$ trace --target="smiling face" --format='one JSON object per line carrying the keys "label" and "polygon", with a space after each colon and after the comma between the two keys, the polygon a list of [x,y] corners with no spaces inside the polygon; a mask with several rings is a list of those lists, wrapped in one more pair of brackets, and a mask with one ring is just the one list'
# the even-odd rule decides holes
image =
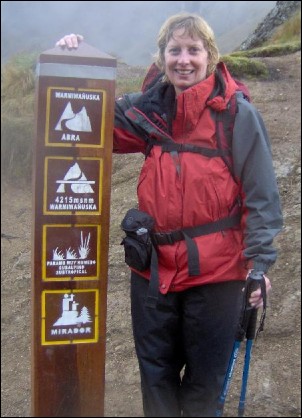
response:
{"label": "smiling face", "polygon": [[182,29],[177,29],[173,34],[166,46],[164,53],[164,57],[165,73],[167,77],[174,86],[177,95],[186,89],[198,83],[207,77],[208,57],[208,53],[204,46],[203,42],[200,38],[192,37]]}

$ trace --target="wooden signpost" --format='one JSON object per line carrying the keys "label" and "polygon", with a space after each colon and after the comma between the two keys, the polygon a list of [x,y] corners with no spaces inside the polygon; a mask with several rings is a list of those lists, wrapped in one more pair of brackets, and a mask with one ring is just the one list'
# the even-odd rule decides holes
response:
{"label": "wooden signpost", "polygon": [[104,396],[107,282],[108,266],[109,228],[113,122],[116,69],[116,59],[82,42],[77,50],[56,48],[43,52],[40,56],[37,71],[36,106],[36,129],[34,153],[33,187],[32,300],[32,417],[104,417]]}

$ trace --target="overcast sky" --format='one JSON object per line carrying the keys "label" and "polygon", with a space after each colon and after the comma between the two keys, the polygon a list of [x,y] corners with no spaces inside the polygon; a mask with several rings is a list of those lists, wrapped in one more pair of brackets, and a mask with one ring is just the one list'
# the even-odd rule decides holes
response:
{"label": "overcast sky", "polygon": [[110,54],[131,65],[149,65],[156,50],[156,37],[160,27],[167,17],[182,10],[198,12],[205,18],[215,31],[218,44],[222,53],[230,52],[241,44],[275,5],[277,1],[138,1],[1,1],[1,55],[4,61],[12,54],[26,50],[44,51],[53,47],[56,41],[64,35],[72,32],[84,35],[86,42],[102,51]]}

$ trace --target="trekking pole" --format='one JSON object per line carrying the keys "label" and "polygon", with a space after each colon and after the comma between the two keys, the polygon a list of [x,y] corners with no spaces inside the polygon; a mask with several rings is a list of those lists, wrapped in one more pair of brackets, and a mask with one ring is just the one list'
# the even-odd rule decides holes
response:
{"label": "trekking pole", "polygon": [[[250,316],[252,311],[251,308],[247,308],[245,302],[241,313],[241,317],[234,344],[224,382],[220,397],[219,398],[215,417],[219,417],[223,416],[224,405],[229,389],[231,381],[235,367],[239,352],[240,346],[245,337],[246,329]],[[246,285],[245,291],[244,300],[246,300],[246,295],[248,294],[247,289],[248,285]]]}
{"label": "trekking pole", "polygon": [[223,411],[226,398],[230,385],[234,370],[238,355],[240,346],[242,340],[236,340],[234,343],[233,350],[230,359],[227,371],[222,390],[221,394],[219,398],[215,416],[219,417],[223,416]]}
{"label": "trekking pole", "polygon": [[249,322],[246,334],[247,341],[246,342],[246,348],[244,364],[242,379],[242,384],[240,398],[238,408],[238,417],[243,417],[245,408],[245,401],[247,386],[249,370],[250,361],[253,341],[254,337],[255,338],[257,318],[257,310],[254,308],[252,311]]}
{"label": "trekking pole", "polygon": [[255,334],[257,318],[257,309],[251,307],[248,301],[252,292],[257,289],[260,283],[264,309],[261,319],[261,323],[257,332],[263,330],[263,325],[265,316],[266,298],[265,288],[264,273],[260,272],[252,272],[248,275],[243,297],[243,306],[233,348],[220,397],[219,398],[215,416],[218,417],[223,416],[223,411],[226,398],[230,386],[241,343],[247,336],[245,359],[242,382],[242,387],[238,410],[238,416],[244,416],[239,414],[243,414],[244,410],[245,398],[249,368],[252,344]]}
{"label": "trekking pole", "polygon": [[238,406],[238,417],[244,417],[245,401],[250,362],[253,340],[257,338],[258,333],[263,330],[266,311],[266,288],[264,274],[263,272],[254,272],[252,271],[249,276],[249,280],[251,281],[249,295],[260,286],[261,290],[261,295],[263,299],[263,311],[261,316],[260,321],[259,327],[256,334],[257,316],[258,312],[256,308],[252,308],[250,318],[249,318],[246,330],[246,351],[245,356],[243,373],[242,380],[242,384],[240,398]]}

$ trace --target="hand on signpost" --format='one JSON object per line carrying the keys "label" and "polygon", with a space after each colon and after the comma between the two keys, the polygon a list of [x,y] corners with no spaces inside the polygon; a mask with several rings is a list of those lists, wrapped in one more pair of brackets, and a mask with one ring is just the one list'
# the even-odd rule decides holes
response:
{"label": "hand on signpost", "polygon": [[76,48],[74,49],[78,48],[80,42],[82,42],[84,38],[82,35],[76,34],[68,34],[70,35],[66,35],[63,37],[57,42],[56,41],[56,46],[59,46],[63,48],[66,47],[69,49]]}

